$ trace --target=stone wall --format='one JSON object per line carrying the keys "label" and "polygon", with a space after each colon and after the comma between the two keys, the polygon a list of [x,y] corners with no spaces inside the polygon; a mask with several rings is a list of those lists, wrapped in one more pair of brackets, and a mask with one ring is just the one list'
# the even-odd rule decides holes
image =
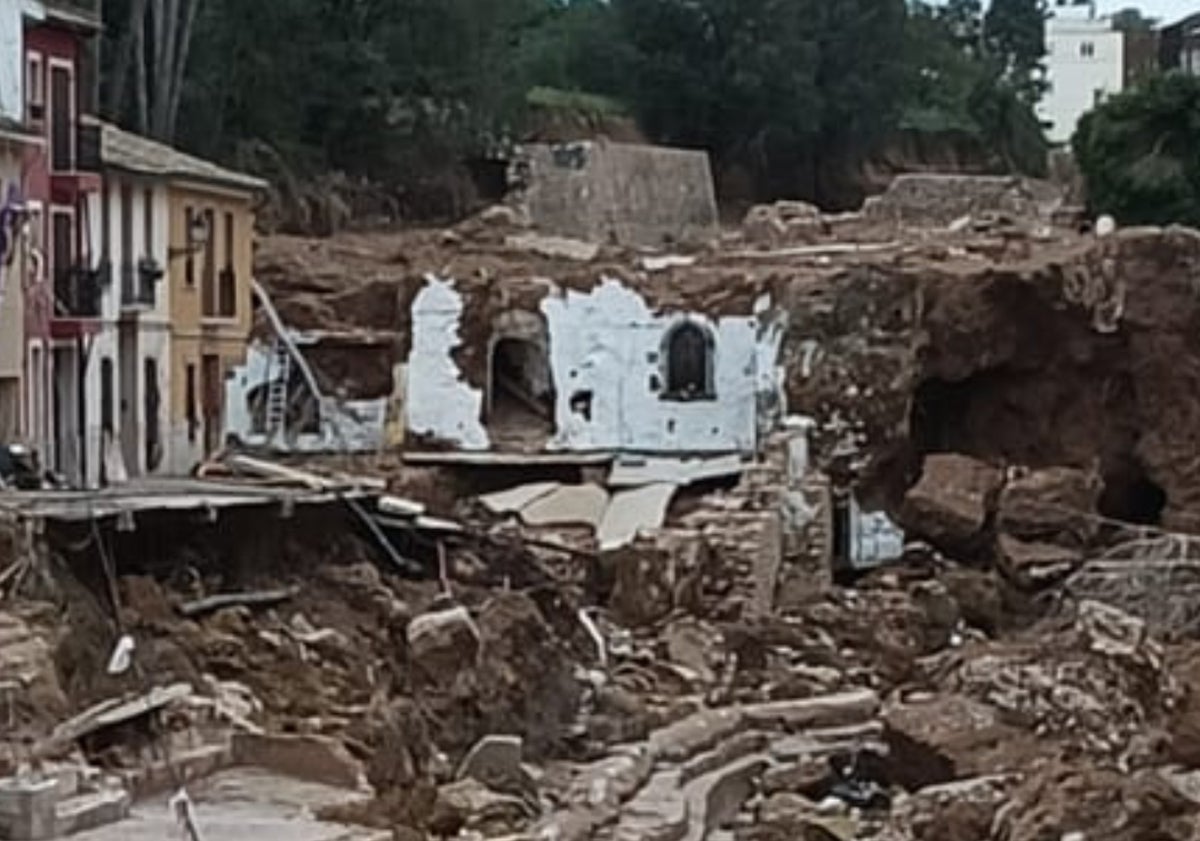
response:
{"label": "stone wall", "polygon": [[514,168],[514,198],[527,206],[534,225],[543,232],[595,242],[658,248],[678,243],[700,243],[716,236],[718,228],[715,192],[707,154],[701,151],[591,141],[566,144],[535,144],[524,147],[521,160]]}
{"label": "stone wall", "polygon": [[1063,202],[1063,190],[1051,182],[1020,177],[930,174],[905,174],[896,177],[885,193],[868,199],[863,209],[867,219],[913,225],[945,225],[965,216],[976,216],[986,213],[1002,213],[1018,217],[1049,220],[1051,215]]}

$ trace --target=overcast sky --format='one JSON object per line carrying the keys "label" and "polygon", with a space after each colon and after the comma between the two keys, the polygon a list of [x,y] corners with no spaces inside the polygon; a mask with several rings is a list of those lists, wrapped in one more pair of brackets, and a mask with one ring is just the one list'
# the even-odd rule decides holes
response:
{"label": "overcast sky", "polygon": [[1200,0],[1098,0],[1098,11],[1102,13],[1109,13],[1131,7],[1137,7],[1148,17],[1160,18],[1165,23],[1171,23],[1193,12],[1200,12]]}

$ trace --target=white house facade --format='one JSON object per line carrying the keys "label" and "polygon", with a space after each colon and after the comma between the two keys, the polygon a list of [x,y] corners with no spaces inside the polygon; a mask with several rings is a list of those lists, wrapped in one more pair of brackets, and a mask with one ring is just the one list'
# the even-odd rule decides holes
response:
{"label": "white house facade", "polygon": [[1120,92],[1125,87],[1125,34],[1114,29],[1110,18],[1094,18],[1073,8],[1063,8],[1046,22],[1046,80],[1048,87],[1038,107],[1039,117],[1045,125],[1048,139],[1055,144],[1069,142],[1082,116],[1110,96]]}
{"label": "white house facade", "polygon": [[93,242],[98,243],[96,261],[104,281],[101,299],[99,328],[91,338],[85,378],[85,427],[89,451],[98,455],[89,462],[88,485],[165,471],[170,361],[169,285],[164,275],[168,260],[169,201],[166,180],[138,170],[137,161],[122,157],[120,144],[112,141],[125,133],[106,125],[102,132],[103,188],[91,200],[88,217]]}

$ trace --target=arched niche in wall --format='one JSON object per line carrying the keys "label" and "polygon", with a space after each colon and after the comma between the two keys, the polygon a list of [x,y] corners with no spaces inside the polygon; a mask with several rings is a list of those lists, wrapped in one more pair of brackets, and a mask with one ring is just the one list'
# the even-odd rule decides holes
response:
{"label": "arched niche in wall", "polygon": [[694,319],[685,318],[672,325],[664,335],[660,354],[663,389],[660,396],[663,400],[684,401],[715,400],[715,336],[708,326]]}
{"label": "arched niche in wall", "polygon": [[500,314],[494,319],[488,350],[488,377],[483,419],[493,444],[500,447],[537,448],[543,446],[553,430],[555,395],[549,356],[549,336],[545,319],[541,314],[520,310],[512,310]]}

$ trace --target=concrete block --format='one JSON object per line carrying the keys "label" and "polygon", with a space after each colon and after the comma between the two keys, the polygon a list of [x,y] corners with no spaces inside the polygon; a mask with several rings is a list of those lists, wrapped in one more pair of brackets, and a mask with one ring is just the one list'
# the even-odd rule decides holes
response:
{"label": "concrete block", "polygon": [[59,798],[59,781],[54,777],[35,780],[25,780],[10,778],[0,781],[0,836],[11,841],[37,841],[53,838],[56,833],[56,819],[55,808]]}

